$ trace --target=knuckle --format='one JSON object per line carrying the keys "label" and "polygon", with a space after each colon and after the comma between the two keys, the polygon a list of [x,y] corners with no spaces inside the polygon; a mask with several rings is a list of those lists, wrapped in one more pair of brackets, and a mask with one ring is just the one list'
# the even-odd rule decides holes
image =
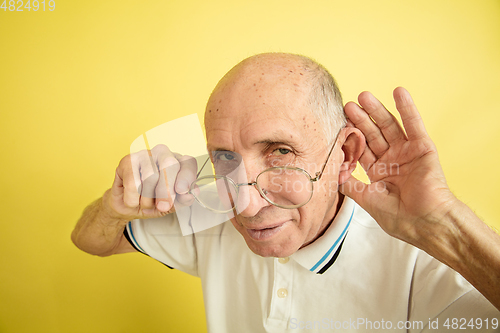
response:
{"label": "knuckle", "polygon": [[177,172],[180,168],[180,163],[175,157],[171,156],[164,156],[159,162],[160,169],[163,169],[168,168],[171,170],[177,170]]}
{"label": "knuckle", "polygon": [[365,136],[367,142],[369,143],[374,141],[378,139],[379,137],[379,133],[373,132],[369,132],[371,133],[366,133]]}
{"label": "knuckle", "polygon": [[134,152],[126,156],[127,157],[133,162],[140,160],[143,156],[147,156],[148,152],[149,151],[144,149],[136,152]]}
{"label": "knuckle", "polygon": [[183,155],[179,160],[179,161],[181,165],[184,169],[187,169],[195,173],[196,173],[198,166],[196,159],[194,157],[186,155]]}
{"label": "knuckle", "polygon": [[164,153],[170,154],[171,152],[171,150],[164,144],[159,144],[157,145],[151,149],[151,152],[158,155]]}
{"label": "knuckle", "polygon": [[180,203],[187,205],[189,205],[193,203],[195,199],[193,195],[189,194],[178,194],[177,199]]}
{"label": "knuckle", "polygon": [[132,164],[132,159],[130,154],[125,156],[120,160],[117,170],[118,169],[122,169],[131,168]]}
{"label": "knuckle", "polygon": [[178,158],[179,162],[183,162],[190,163],[196,162],[196,160],[193,156],[187,155],[183,155]]}
{"label": "knuckle", "polygon": [[149,164],[146,162],[150,159],[148,157],[147,150],[145,153],[141,151],[142,152],[135,153],[131,155],[130,156],[130,168],[135,172],[136,172],[142,169]]}
{"label": "knuckle", "polygon": [[131,190],[136,191],[137,189],[136,182],[133,176],[134,175],[127,175],[123,180],[123,185],[126,190]]}
{"label": "knuckle", "polygon": [[120,164],[125,163],[126,163],[130,162],[131,158],[131,155],[129,154],[125,156],[121,159]]}
{"label": "knuckle", "polygon": [[130,208],[134,208],[138,206],[138,202],[136,198],[129,197],[125,197],[123,200],[123,202],[125,206]]}

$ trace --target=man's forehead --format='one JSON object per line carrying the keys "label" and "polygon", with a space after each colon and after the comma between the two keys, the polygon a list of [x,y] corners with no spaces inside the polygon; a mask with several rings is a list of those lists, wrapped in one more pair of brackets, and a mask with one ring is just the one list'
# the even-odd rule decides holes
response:
{"label": "man's forehead", "polygon": [[236,145],[251,149],[253,147],[266,146],[274,144],[282,144],[293,147],[298,146],[303,141],[294,128],[267,128],[263,127],[261,131],[250,131],[246,133],[242,132],[235,139],[233,129],[227,129],[227,131],[212,131],[210,135],[207,136],[207,146],[210,151],[232,151],[236,149]]}
{"label": "man's forehead", "polygon": [[216,88],[212,94],[207,104],[205,115],[205,123],[207,127],[213,126],[217,127],[217,122],[228,122],[264,119],[272,115],[278,116],[284,119],[296,119],[311,116],[310,93],[309,85],[290,79],[265,74],[262,76],[271,76],[268,78],[255,78],[255,75],[244,80],[234,80]]}

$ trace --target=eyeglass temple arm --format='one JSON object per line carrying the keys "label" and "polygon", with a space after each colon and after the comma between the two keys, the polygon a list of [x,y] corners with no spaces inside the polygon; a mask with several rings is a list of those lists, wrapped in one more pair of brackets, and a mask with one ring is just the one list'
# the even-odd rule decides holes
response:
{"label": "eyeglass temple arm", "polygon": [[198,178],[204,168],[208,161],[209,161],[210,157],[208,157],[198,172],[196,176],[196,178]]}
{"label": "eyeglass temple arm", "polygon": [[316,176],[312,181],[319,181],[325,169],[329,159],[336,145],[337,141],[338,138],[342,129],[342,127],[337,134],[335,138],[334,143],[328,154],[327,158],[321,170],[322,171],[317,172],[316,175]]}

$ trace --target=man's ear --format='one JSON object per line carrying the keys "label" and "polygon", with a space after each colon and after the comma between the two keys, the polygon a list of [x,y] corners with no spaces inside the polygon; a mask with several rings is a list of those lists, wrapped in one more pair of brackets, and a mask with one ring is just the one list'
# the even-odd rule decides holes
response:
{"label": "man's ear", "polygon": [[363,153],[366,145],[366,141],[364,136],[360,130],[352,126],[347,125],[343,130],[344,132],[343,136],[344,140],[342,148],[344,155],[344,160],[340,167],[339,178],[339,184],[345,183],[350,177],[356,166],[359,159]]}

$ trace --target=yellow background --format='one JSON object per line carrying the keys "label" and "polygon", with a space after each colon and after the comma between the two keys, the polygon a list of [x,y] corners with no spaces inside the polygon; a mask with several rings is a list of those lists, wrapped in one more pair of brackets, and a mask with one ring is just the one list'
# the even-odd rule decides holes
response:
{"label": "yellow background", "polygon": [[500,229],[500,206],[497,201],[500,131],[500,4],[499,0],[343,1],[266,0],[240,1],[78,1],[56,0],[56,11],[20,12],[0,11],[0,131],[1,135],[0,324],[0,332],[197,332],[205,331],[204,314],[199,280],[170,269],[140,254],[101,258],[89,256],[76,249],[70,241],[70,232],[85,206],[100,196],[110,186],[119,160],[126,155],[133,140],[151,128],[178,117],[197,112],[201,117],[207,97],[221,76],[243,58],[260,52],[282,51],[306,54],[324,64],[338,80],[346,101],[354,99],[362,90],[370,90],[393,110],[392,89],[399,85],[405,86],[412,94],[437,145],[450,188],[488,223]]}

